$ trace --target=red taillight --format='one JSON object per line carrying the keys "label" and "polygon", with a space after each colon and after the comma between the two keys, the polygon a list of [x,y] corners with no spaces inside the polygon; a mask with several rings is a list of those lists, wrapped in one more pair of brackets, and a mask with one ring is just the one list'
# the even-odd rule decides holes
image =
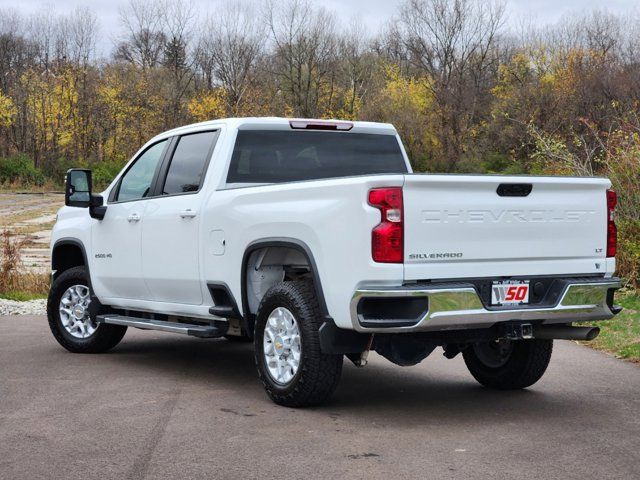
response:
{"label": "red taillight", "polygon": [[401,187],[387,187],[369,190],[369,204],[377,208],[381,211],[381,222],[372,230],[372,257],[375,262],[386,263],[403,263],[404,228],[403,223],[403,199]]}
{"label": "red taillight", "polygon": [[606,194],[607,202],[607,257],[615,257],[617,250],[617,229],[614,218],[614,212],[617,202],[617,195],[615,191],[611,190],[607,190]]}

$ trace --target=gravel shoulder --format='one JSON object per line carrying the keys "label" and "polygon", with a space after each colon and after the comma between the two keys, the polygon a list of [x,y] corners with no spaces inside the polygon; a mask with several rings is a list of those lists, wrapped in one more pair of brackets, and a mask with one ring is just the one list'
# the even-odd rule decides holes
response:
{"label": "gravel shoulder", "polygon": [[46,315],[46,299],[40,299],[25,301],[17,301],[4,299],[0,299],[0,316],[7,315]]}
{"label": "gravel shoulder", "polygon": [[12,193],[0,192],[0,231],[7,230],[15,235],[16,240],[21,240],[25,242],[25,246],[22,252],[21,265],[23,271],[29,273],[47,273],[49,269],[49,249],[51,229],[55,221],[57,210],[64,205],[64,195],[56,193]]}

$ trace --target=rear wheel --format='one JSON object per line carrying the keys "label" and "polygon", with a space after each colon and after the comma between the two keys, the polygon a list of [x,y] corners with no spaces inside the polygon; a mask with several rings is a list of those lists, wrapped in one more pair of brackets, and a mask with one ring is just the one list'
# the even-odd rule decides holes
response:
{"label": "rear wheel", "polygon": [[91,314],[90,310],[100,310],[100,308],[90,309],[91,299],[88,277],[85,267],[81,266],[66,270],[55,279],[51,287],[48,299],[47,308],[48,322],[53,335],[60,344],[69,351],[76,353],[99,353],[107,351],[119,343],[127,330],[127,326],[100,324],[96,322],[95,315]]}
{"label": "rear wheel", "polygon": [[319,330],[322,320],[314,288],[310,282],[301,281],[279,283],[268,290],[261,303],[256,318],[254,339],[255,359],[259,375],[270,398],[277,404],[292,407],[302,407],[320,404],[329,398],[335,389],[341,375],[343,359],[342,355],[329,355],[321,352],[319,338]]}
{"label": "rear wheel", "polygon": [[498,340],[499,341],[475,343],[464,350],[463,355],[465,363],[471,373],[477,381],[486,387],[505,390],[510,389],[521,389],[533,385],[542,377],[548,366],[552,352],[553,340],[522,340],[518,341]]}

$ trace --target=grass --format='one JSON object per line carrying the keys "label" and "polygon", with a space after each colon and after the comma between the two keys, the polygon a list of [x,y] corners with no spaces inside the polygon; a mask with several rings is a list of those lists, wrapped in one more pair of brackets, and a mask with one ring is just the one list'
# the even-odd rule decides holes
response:
{"label": "grass", "polygon": [[26,239],[14,238],[16,237],[6,230],[0,234],[0,297],[15,300],[26,300],[36,298],[42,298],[47,295],[50,279],[48,274],[42,273],[24,272],[21,266],[21,255],[26,243]]}
{"label": "grass", "polygon": [[[23,301],[42,298],[46,298],[48,294],[50,283],[50,275],[47,273],[17,273],[13,272],[0,286],[0,298],[19,301]],[[3,274],[0,271],[0,276]]]}
{"label": "grass", "polygon": [[0,182],[0,193],[30,192],[31,193],[42,193],[54,191],[60,192],[64,191],[64,185],[57,183],[52,180],[48,179],[41,185],[35,185],[30,183],[26,183],[18,179],[12,182]]}
{"label": "grass", "polygon": [[35,293],[20,291],[10,291],[6,292],[0,293],[0,299],[3,299],[17,301],[26,301],[38,299],[46,299],[48,295],[40,293]]}
{"label": "grass", "polygon": [[617,357],[640,363],[640,294],[628,294],[616,298],[616,303],[622,306],[624,310],[611,320],[592,323],[601,328],[601,333],[597,339],[586,344],[599,350],[603,350],[613,354]]}

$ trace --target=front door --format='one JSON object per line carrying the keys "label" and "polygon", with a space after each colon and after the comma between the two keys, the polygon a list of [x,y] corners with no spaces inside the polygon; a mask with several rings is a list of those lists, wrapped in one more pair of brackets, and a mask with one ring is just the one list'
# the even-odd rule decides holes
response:
{"label": "front door", "polygon": [[91,234],[92,238],[92,257],[89,259],[93,290],[99,298],[116,298],[143,299],[149,296],[142,272],[141,247],[142,228],[149,200],[148,198],[155,178],[159,172],[160,164],[169,141],[165,140],[152,145],[139,155],[122,176],[115,187],[115,194],[109,201],[104,219],[93,223]]}

